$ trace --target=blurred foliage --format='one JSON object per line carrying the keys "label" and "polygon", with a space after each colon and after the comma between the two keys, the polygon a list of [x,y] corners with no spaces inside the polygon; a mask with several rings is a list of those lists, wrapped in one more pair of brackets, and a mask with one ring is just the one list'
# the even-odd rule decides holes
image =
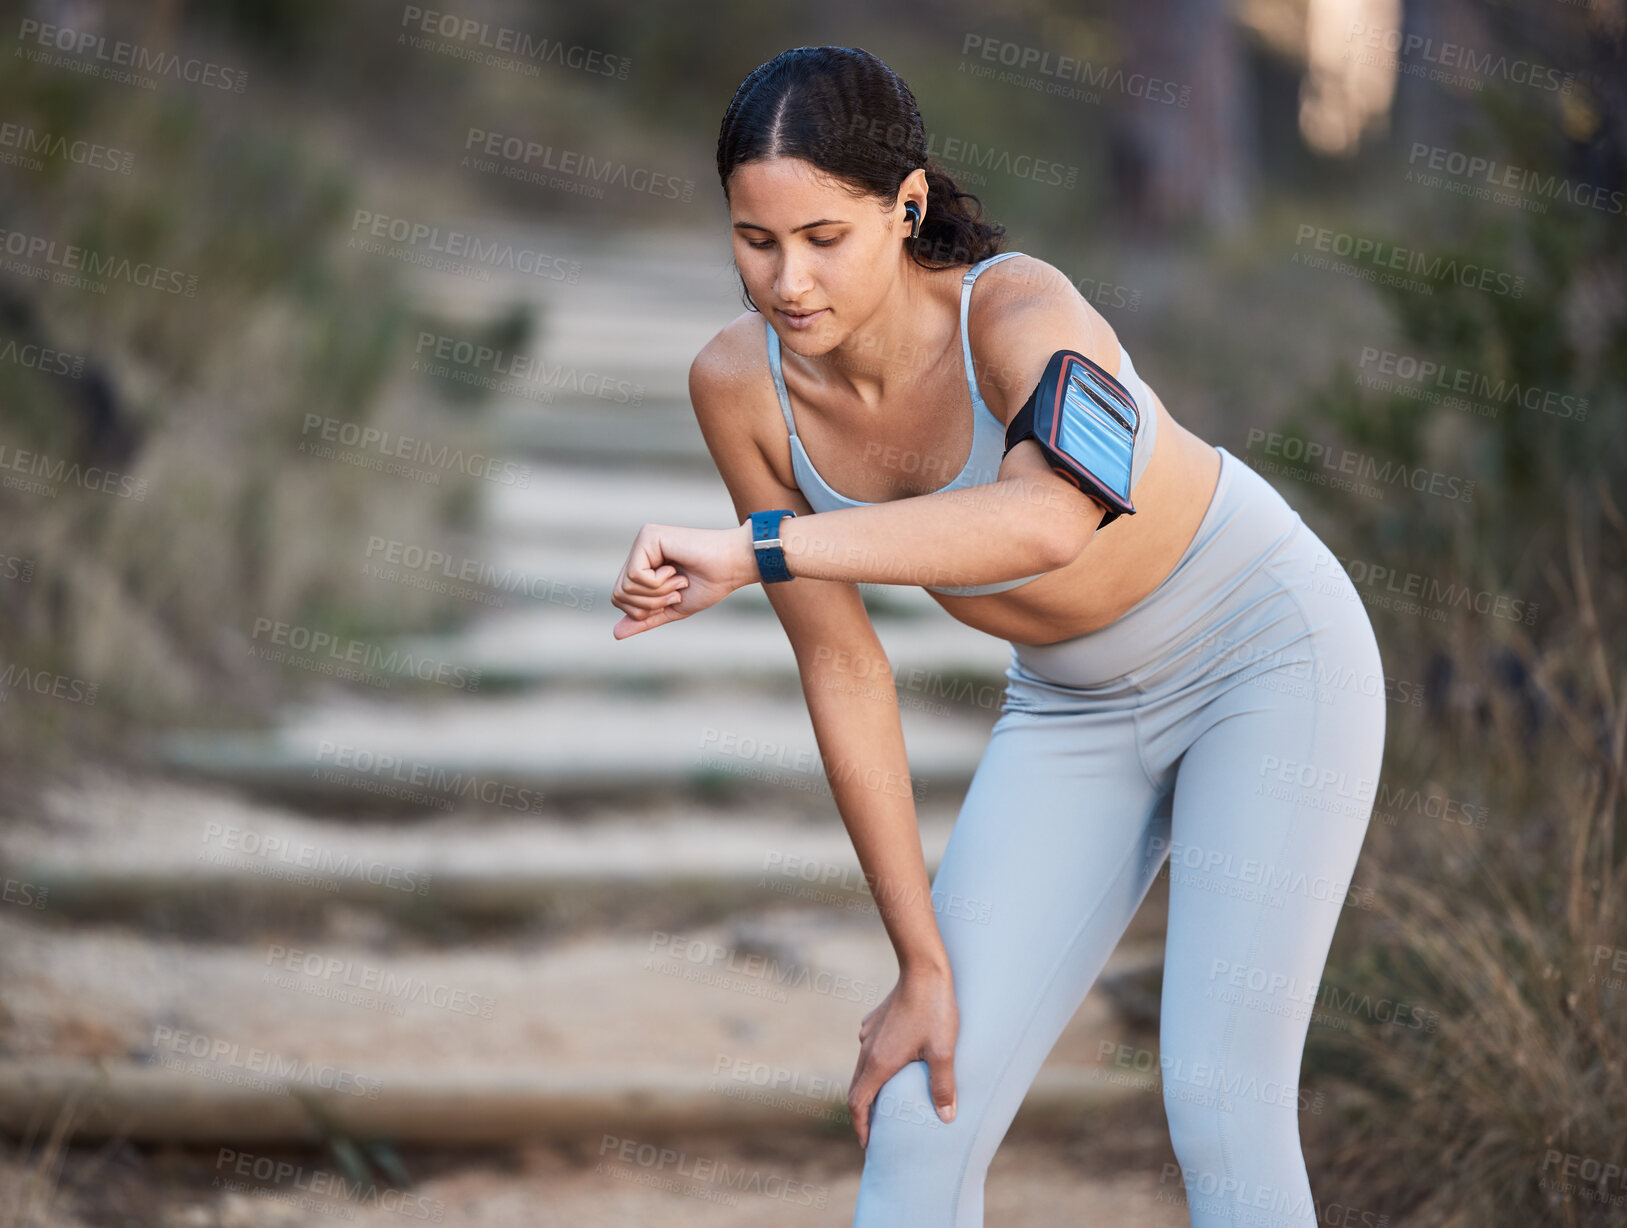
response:
{"label": "blurred foliage", "polygon": [[[1378,907],[1342,921],[1323,984],[1437,1014],[1438,1029],[1359,1020],[1348,1031],[1312,1027],[1306,1070],[1345,1081],[1344,1111],[1306,1143],[1322,1200],[1391,1215],[1391,1222],[1438,1225],[1621,1223],[1622,1213],[1562,1166],[1567,1155],[1620,1164],[1622,1110],[1627,1103],[1627,981],[1596,960],[1627,942],[1627,805],[1623,794],[1627,719],[1627,416],[1627,248],[1622,227],[1627,182],[1617,148],[1627,114],[1609,70],[1618,52],[1605,43],[1565,47],[1560,62],[1579,68],[1578,98],[1533,99],[1531,90],[1487,90],[1477,126],[1456,133],[1454,149],[1602,194],[1597,208],[1539,189],[1523,193],[1527,208],[1420,186],[1384,241],[1524,277],[1520,293],[1492,293],[1442,278],[1431,289],[1375,285],[1396,330],[1382,349],[1437,365],[1443,380],[1395,378],[1380,392],[1345,364],[1284,421],[1282,431],[1474,482],[1472,501],[1386,486],[1381,500],[1313,483],[1303,489],[1336,519],[1329,546],[1365,567],[1380,560],[1404,586],[1353,575],[1370,606],[1389,677],[1428,680],[1426,709],[1392,705],[1385,769],[1363,859]],[[1441,622],[1388,599],[1420,588],[1520,598],[1531,616],[1511,618],[1449,602]],[[1484,829],[1442,813],[1448,798],[1484,816]],[[1566,122],[1577,104],[1592,112],[1591,126]],[[1459,372],[1481,385],[1461,392],[1450,401]],[[1401,802],[1416,790],[1434,806]]]}
{"label": "blurred foliage", "polygon": [[[21,264],[58,275],[44,279],[13,268],[0,285],[0,342],[16,347],[0,369],[0,445],[7,449],[8,477],[27,478],[42,457],[46,488],[0,485],[3,551],[28,577],[0,582],[0,661],[34,677],[61,676],[96,688],[94,703],[31,702],[0,726],[0,753],[16,760],[50,749],[79,721],[165,718],[251,720],[277,698],[282,684],[251,652],[257,620],[296,623],[347,635],[419,628],[451,617],[449,599],[402,585],[387,593],[362,576],[364,529],[384,510],[394,535],[429,550],[469,520],[476,479],[448,466],[416,481],[301,451],[313,416],[474,450],[483,437],[465,412],[479,403],[463,386],[405,378],[418,327],[461,335],[465,321],[425,319],[386,258],[348,249],[358,174],[323,150],[318,129],[195,87],[147,91],[16,58],[0,78],[0,114],[33,136],[92,141],[114,152],[94,160],[46,154],[0,177],[0,210],[11,233],[53,246]],[[61,277],[73,246],[134,270],[97,277],[106,290],[78,287]],[[510,308],[482,328],[514,345],[529,332],[529,316]],[[430,395],[456,395],[463,413],[447,414]],[[21,361],[16,355],[61,352],[63,361]],[[149,266],[176,272],[141,285]]]}

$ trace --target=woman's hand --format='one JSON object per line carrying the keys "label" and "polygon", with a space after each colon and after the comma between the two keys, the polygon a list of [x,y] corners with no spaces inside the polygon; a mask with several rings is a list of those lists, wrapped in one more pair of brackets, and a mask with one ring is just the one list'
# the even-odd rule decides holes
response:
{"label": "woman's hand", "polygon": [[956,1103],[953,1061],[958,1031],[958,1012],[951,975],[946,971],[903,972],[893,990],[860,1023],[861,1050],[847,1102],[861,1145],[868,1147],[872,1103],[882,1085],[907,1063],[923,1058],[928,1064],[928,1080],[933,1107],[943,1121],[953,1121]]}
{"label": "woman's hand", "polygon": [[735,590],[759,579],[748,521],[733,530],[718,530],[646,524],[639,532],[613,590],[612,603],[626,615],[611,630],[617,640],[691,615],[712,605]]}

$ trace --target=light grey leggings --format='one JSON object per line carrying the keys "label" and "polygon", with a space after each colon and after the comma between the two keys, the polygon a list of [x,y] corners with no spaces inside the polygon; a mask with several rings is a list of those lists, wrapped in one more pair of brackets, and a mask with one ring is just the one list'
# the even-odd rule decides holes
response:
{"label": "light grey leggings", "polygon": [[1329,550],[1266,481],[1222,447],[1219,485],[1193,541],[1170,576],[1128,612],[1104,628],[1046,646],[1013,644],[1002,710],[970,785],[933,883],[934,898],[977,900],[978,907],[939,910],[939,924],[953,971],[960,1026],[955,1053],[958,1117],[946,1126],[934,1114],[924,1061],[911,1061],[883,1085],[874,1106],[853,1228],[975,1228],[982,1225],[985,1173],[1025,1094],[1166,861],[1171,873],[1158,1054],[1127,1063],[1157,1072],[1192,1224],[1309,1228],[1317,1222],[1299,1139],[1299,1070],[1312,1007],[1340,911],[1362,897],[1350,884],[1376,792],[1386,725],[1386,691],[1378,646],[1359,593]]}

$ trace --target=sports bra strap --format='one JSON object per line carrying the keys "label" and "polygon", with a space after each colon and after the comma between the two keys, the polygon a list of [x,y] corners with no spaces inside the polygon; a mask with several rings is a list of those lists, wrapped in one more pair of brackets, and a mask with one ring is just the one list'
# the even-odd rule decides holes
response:
{"label": "sports bra strap", "polygon": [[783,377],[778,335],[765,313],[766,345],[769,362],[783,416],[790,435],[795,438],[796,431],[788,396],[788,392]]}
{"label": "sports bra strap", "polygon": [[984,404],[975,374],[972,351],[970,346],[968,322],[971,287],[982,271],[990,265],[1024,253],[1013,251],[994,255],[974,264],[963,276],[960,310],[960,329],[963,346],[963,358],[967,383],[972,396],[980,405]]}

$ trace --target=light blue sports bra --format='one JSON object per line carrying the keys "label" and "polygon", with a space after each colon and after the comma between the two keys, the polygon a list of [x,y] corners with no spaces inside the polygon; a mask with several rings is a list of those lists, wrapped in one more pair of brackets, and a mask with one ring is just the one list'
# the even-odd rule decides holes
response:
{"label": "light blue sports bra", "polygon": [[[971,289],[980,272],[989,265],[1022,253],[1005,251],[972,265],[963,276],[960,306],[960,328],[966,377],[974,410],[974,437],[970,455],[961,472],[939,492],[994,482],[1005,453],[1005,426],[983,401],[976,380],[967,327]],[[872,505],[867,502],[849,498],[832,489],[817,472],[798,437],[782,371],[779,338],[771,322],[765,317],[768,359],[789,433],[794,473],[799,488],[815,512]],[[1130,392],[1140,410],[1142,423],[1133,445],[1131,479],[1132,492],[1152,454],[1158,421],[1153,400],[1120,342],[1120,364],[1116,379]],[[1011,590],[1047,573],[977,586],[926,586],[929,590],[949,595],[972,596]]]}

